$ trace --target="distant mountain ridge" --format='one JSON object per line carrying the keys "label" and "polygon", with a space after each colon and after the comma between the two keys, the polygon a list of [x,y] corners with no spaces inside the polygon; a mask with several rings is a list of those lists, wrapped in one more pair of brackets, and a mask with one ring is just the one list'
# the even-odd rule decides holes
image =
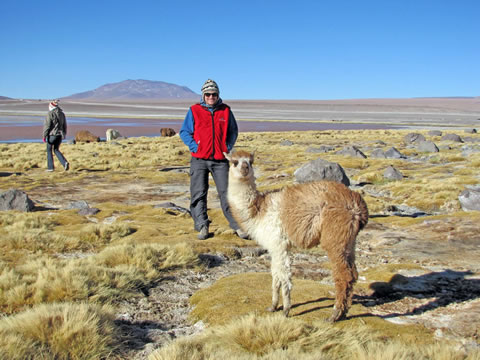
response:
{"label": "distant mountain ridge", "polygon": [[10,97],[2,96],[0,96],[0,100],[12,100]]}
{"label": "distant mountain ridge", "polygon": [[160,99],[196,99],[201,96],[194,92],[187,87],[161,81],[155,81],[138,79],[140,80],[127,80],[115,83],[107,84],[101,86],[93,90],[74,94],[63,98],[66,99],[77,99],[104,100],[108,99],[113,100],[134,100],[143,99],[147,100]]}

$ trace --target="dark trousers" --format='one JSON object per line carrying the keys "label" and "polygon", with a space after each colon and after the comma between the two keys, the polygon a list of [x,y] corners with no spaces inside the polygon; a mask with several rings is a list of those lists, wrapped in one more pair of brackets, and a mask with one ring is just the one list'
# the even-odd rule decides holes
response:
{"label": "dark trousers", "polygon": [[232,216],[228,203],[227,198],[228,178],[229,164],[227,160],[209,160],[192,157],[190,164],[190,192],[191,196],[190,209],[194,224],[195,230],[200,231],[201,227],[209,224],[207,212],[207,198],[209,186],[209,173],[211,173],[215,183],[220,201],[222,210],[225,217],[228,221],[231,228],[237,230],[239,226]]}
{"label": "dark trousers", "polygon": [[54,168],[53,158],[53,154],[54,152],[56,156],[64,168],[67,161],[63,155],[60,151],[59,148],[62,141],[62,136],[48,136],[46,140],[47,146],[47,163],[48,169],[53,170]]}

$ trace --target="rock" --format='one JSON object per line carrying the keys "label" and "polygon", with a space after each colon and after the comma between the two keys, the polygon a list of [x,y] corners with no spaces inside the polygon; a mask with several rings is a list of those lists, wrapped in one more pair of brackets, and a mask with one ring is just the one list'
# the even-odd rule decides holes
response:
{"label": "rock", "polygon": [[406,156],[400,153],[395,147],[392,147],[386,151],[385,154],[386,158],[401,159],[405,159],[406,157]]}
{"label": "rock", "polygon": [[462,156],[467,157],[470,155],[480,152],[480,148],[469,146],[463,146],[461,150],[462,150]]}
{"label": "rock", "polygon": [[279,144],[282,146],[291,146],[295,144],[292,141],[288,140],[284,140]]}
{"label": "rock", "polygon": [[336,152],[336,154],[347,156],[362,158],[367,158],[367,156],[355,146],[347,146],[341,150]]}
{"label": "rock", "polygon": [[75,145],[76,143],[75,139],[69,139],[66,143],[66,144],[71,145]]}
{"label": "rock", "polygon": [[385,152],[381,149],[377,149],[379,148],[375,149],[370,153],[370,157],[375,158],[386,158],[386,156]]}
{"label": "rock", "polygon": [[399,180],[403,179],[403,174],[398,170],[392,166],[390,164],[385,170],[383,174],[384,178],[390,180]]}
{"label": "rock", "polygon": [[442,136],[441,140],[444,141],[462,142],[463,144],[463,141],[459,135],[455,134],[446,134]]}
{"label": "rock", "polygon": [[478,131],[474,128],[470,129],[465,129],[464,132],[467,133],[472,134],[476,134],[477,132]]}
{"label": "rock", "polygon": [[11,189],[7,191],[0,194],[0,210],[5,211],[11,210],[15,210],[25,212],[30,212],[34,210],[35,206],[33,202],[27,195],[25,192],[15,189]]}
{"label": "rock", "polygon": [[90,132],[86,130],[80,130],[82,131],[78,131],[75,136],[75,140],[77,143],[80,142],[88,142],[86,143],[95,142],[99,142],[101,138],[96,136]]}
{"label": "rock", "polygon": [[475,186],[477,187],[471,187],[463,191],[462,192],[459,196],[459,200],[463,211],[480,211],[480,186]]}
{"label": "rock", "polygon": [[70,209],[85,209],[89,208],[89,204],[85,201],[83,200],[79,200],[81,201],[74,201],[69,204],[66,208],[67,210]]}
{"label": "rock", "polygon": [[422,141],[418,143],[417,148],[420,152],[439,152],[439,150],[437,146],[433,142],[429,141]]}
{"label": "rock", "polygon": [[294,172],[294,176],[297,182],[302,183],[313,181],[328,180],[335,181],[343,184],[349,187],[350,183],[349,177],[348,179],[343,168],[339,164],[330,162],[319,158],[308,163],[304,165],[299,168]]}
{"label": "rock", "polygon": [[176,135],[176,133],[174,129],[170,128],[161,128],[160,131],[162,137],[171,137]]}
{"label": "rock", "polygon": [[165,203],[158,204],[153,207],[156,208],[165,208],[181,212],[191,215],[190,210],[187,209],[183,207],[177,205],[171,202],[163,202]]}
{"label": "rock", "polygon": [[416,133],[408,133],[404,138],[405,143],[412,143],[421,141],[425,141],[426,139],[422,134]]}
{"label": "rock", "polygon": [[78,212],[79,215],[85,216],[89,216],[97,214],[99,211],[100,213],[100,209],[96,208],[92,208],[88,207],[89,208],[81,208]]}
{"label": "rock", "polygon": [[438,130],[430,130],[428,133],[429,136],[442,136],[443,132],[442,134],[442,131]]}
{"label": "rock", "polygon": [[112,129],[107,129],[106,132],[106,141],[109,142],[116,139],[119,139],[121,136],[120,132],[116,130]]}
{"label": "rock", "polygon": [[334,150],[334,147],[332,146],[325,146],[323,145],[317,148],[313,147],[308,147],[306,150],[306,152],[311,153],[326,153]]}

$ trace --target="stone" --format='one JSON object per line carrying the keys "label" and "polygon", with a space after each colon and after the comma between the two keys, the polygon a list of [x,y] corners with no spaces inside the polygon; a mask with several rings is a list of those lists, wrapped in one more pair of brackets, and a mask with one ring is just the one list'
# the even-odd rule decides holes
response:
{"label": "stone", "polygon": [[87,207],[89,208],[83,208],[78,211],[78,214],[84,216],[91,216],[97,214],[101,210],[97,208],[93,208]]}
{"label": "stone", "polygon": [[28,196],[25,192],[15,189],[11,189],[7,191],[0,194],[0,210],[2,211],[15,210],[25,212],[30,212],[34,210],[35,206],[32,200]]}
{"label": "stone", "polygon": [[455,134],[446,134],[442,136],[441,140],[444,141],[462,142],[463,144],[463,141],[459,135]]}
{"label": "stone", "polygon": [[402,159],[406,158],[406,156],[400,153],[395,147],[392,147],[386,151],[385,154],[386,158],[401,159]]}
{"label": "stone", "polygon": [[441,136],[443,135],[442,131],[438,130],[430,130],[428,133],[429,136]]}
{"label": "stone", "polygon": [[313,181],[329,180],[338,182],[348,186],[350,185],[350,181],[345,172],[343,168],[337,163],[333,163],[319,158],[308,163],[303,165],[294,172],[294,176],[297,182],[302,183]]}
{"label": "stone", "polygon": [[384,178],[390,180],[399,180],[403,179],[403,174],[398,170],[392,166],[390,164],[385,170],[383,174]]}
{"label": "stone", "polygon": [[121,136],[120,132],[114,129],[107,129],[106,132],[106,141],[109,142],[116,139],[119,139]]}
{"label": "stone", "polygon": [[405,143],[412,143],[421,141],[425,141],[426,139],[422,134],[416,133],[408,133],[404,138]]}
{"label": "stone", "polygon": [[354,157],[363,158],[367,158],[367,156],[359,149],[355,146],[351,145],[350,146],[346,146],[346,147],[336,152],[336,154],[341,155]]}
{"label": "stone", "polygon": [[439,150],[437,146],[433,142],[429,141],[422,141],[418,143],[417,148],[420,152],[439,152]]}
{"label": "stone", "polygon": [[306,152],[311,153],[326,153],[334,150],[334,147],[332,146],[327,146],[323,145],[319,147],[308,147],[306,150]]}
{"label": "stone", "polygon": [[480,211],[480,186],[474,186],[476,187],[471,187],[464,190],[459,196],[459,200],[463,211]]}
{"label": "stone", "polygon": [[375,158],[381,158],[385,159],[386,157],[386,156],[385,152],[381,149],[377,149],[379,148],[375,149],[370,153],[370,157]]}
{"label": "stone", "polygon": [[472,134],[476,134],[477,132],[478,131],[474,128],[470,129],[465,129],[464,132],[467,133]]}
{"label": "stone", "polygon": [[75,136],[75,140],[77,143],[80,142],[84,142],[88,143],[93,142],[99,142],[101,138],[93,134],[87,130],[80,130],[82,131],[78,131]]}
{"label": "stone", "polygon": [[288,140],[284,140],[279,144],[282,146],[291,146],[295,144],[292,141]]}
{"label": "stone", "polygon": [[160,131],[161,136],[164,137],[171,137],[176,135],[176,133],[174,129],[170,128],[161,128]]}

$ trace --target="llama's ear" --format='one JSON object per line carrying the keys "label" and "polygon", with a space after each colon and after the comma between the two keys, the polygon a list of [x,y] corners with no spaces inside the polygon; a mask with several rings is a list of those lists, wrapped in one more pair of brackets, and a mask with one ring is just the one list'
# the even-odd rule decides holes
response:
{"label": "llama's ear", "polygon": [[231,158],[230,154],[223,152],[223,153],[225,157],[228,161],[232,161]]}
{"label": "llama's ear", "polygon": [[254,150],[250,155],[250,164],[253,164],[254,160],[255,152]]}

